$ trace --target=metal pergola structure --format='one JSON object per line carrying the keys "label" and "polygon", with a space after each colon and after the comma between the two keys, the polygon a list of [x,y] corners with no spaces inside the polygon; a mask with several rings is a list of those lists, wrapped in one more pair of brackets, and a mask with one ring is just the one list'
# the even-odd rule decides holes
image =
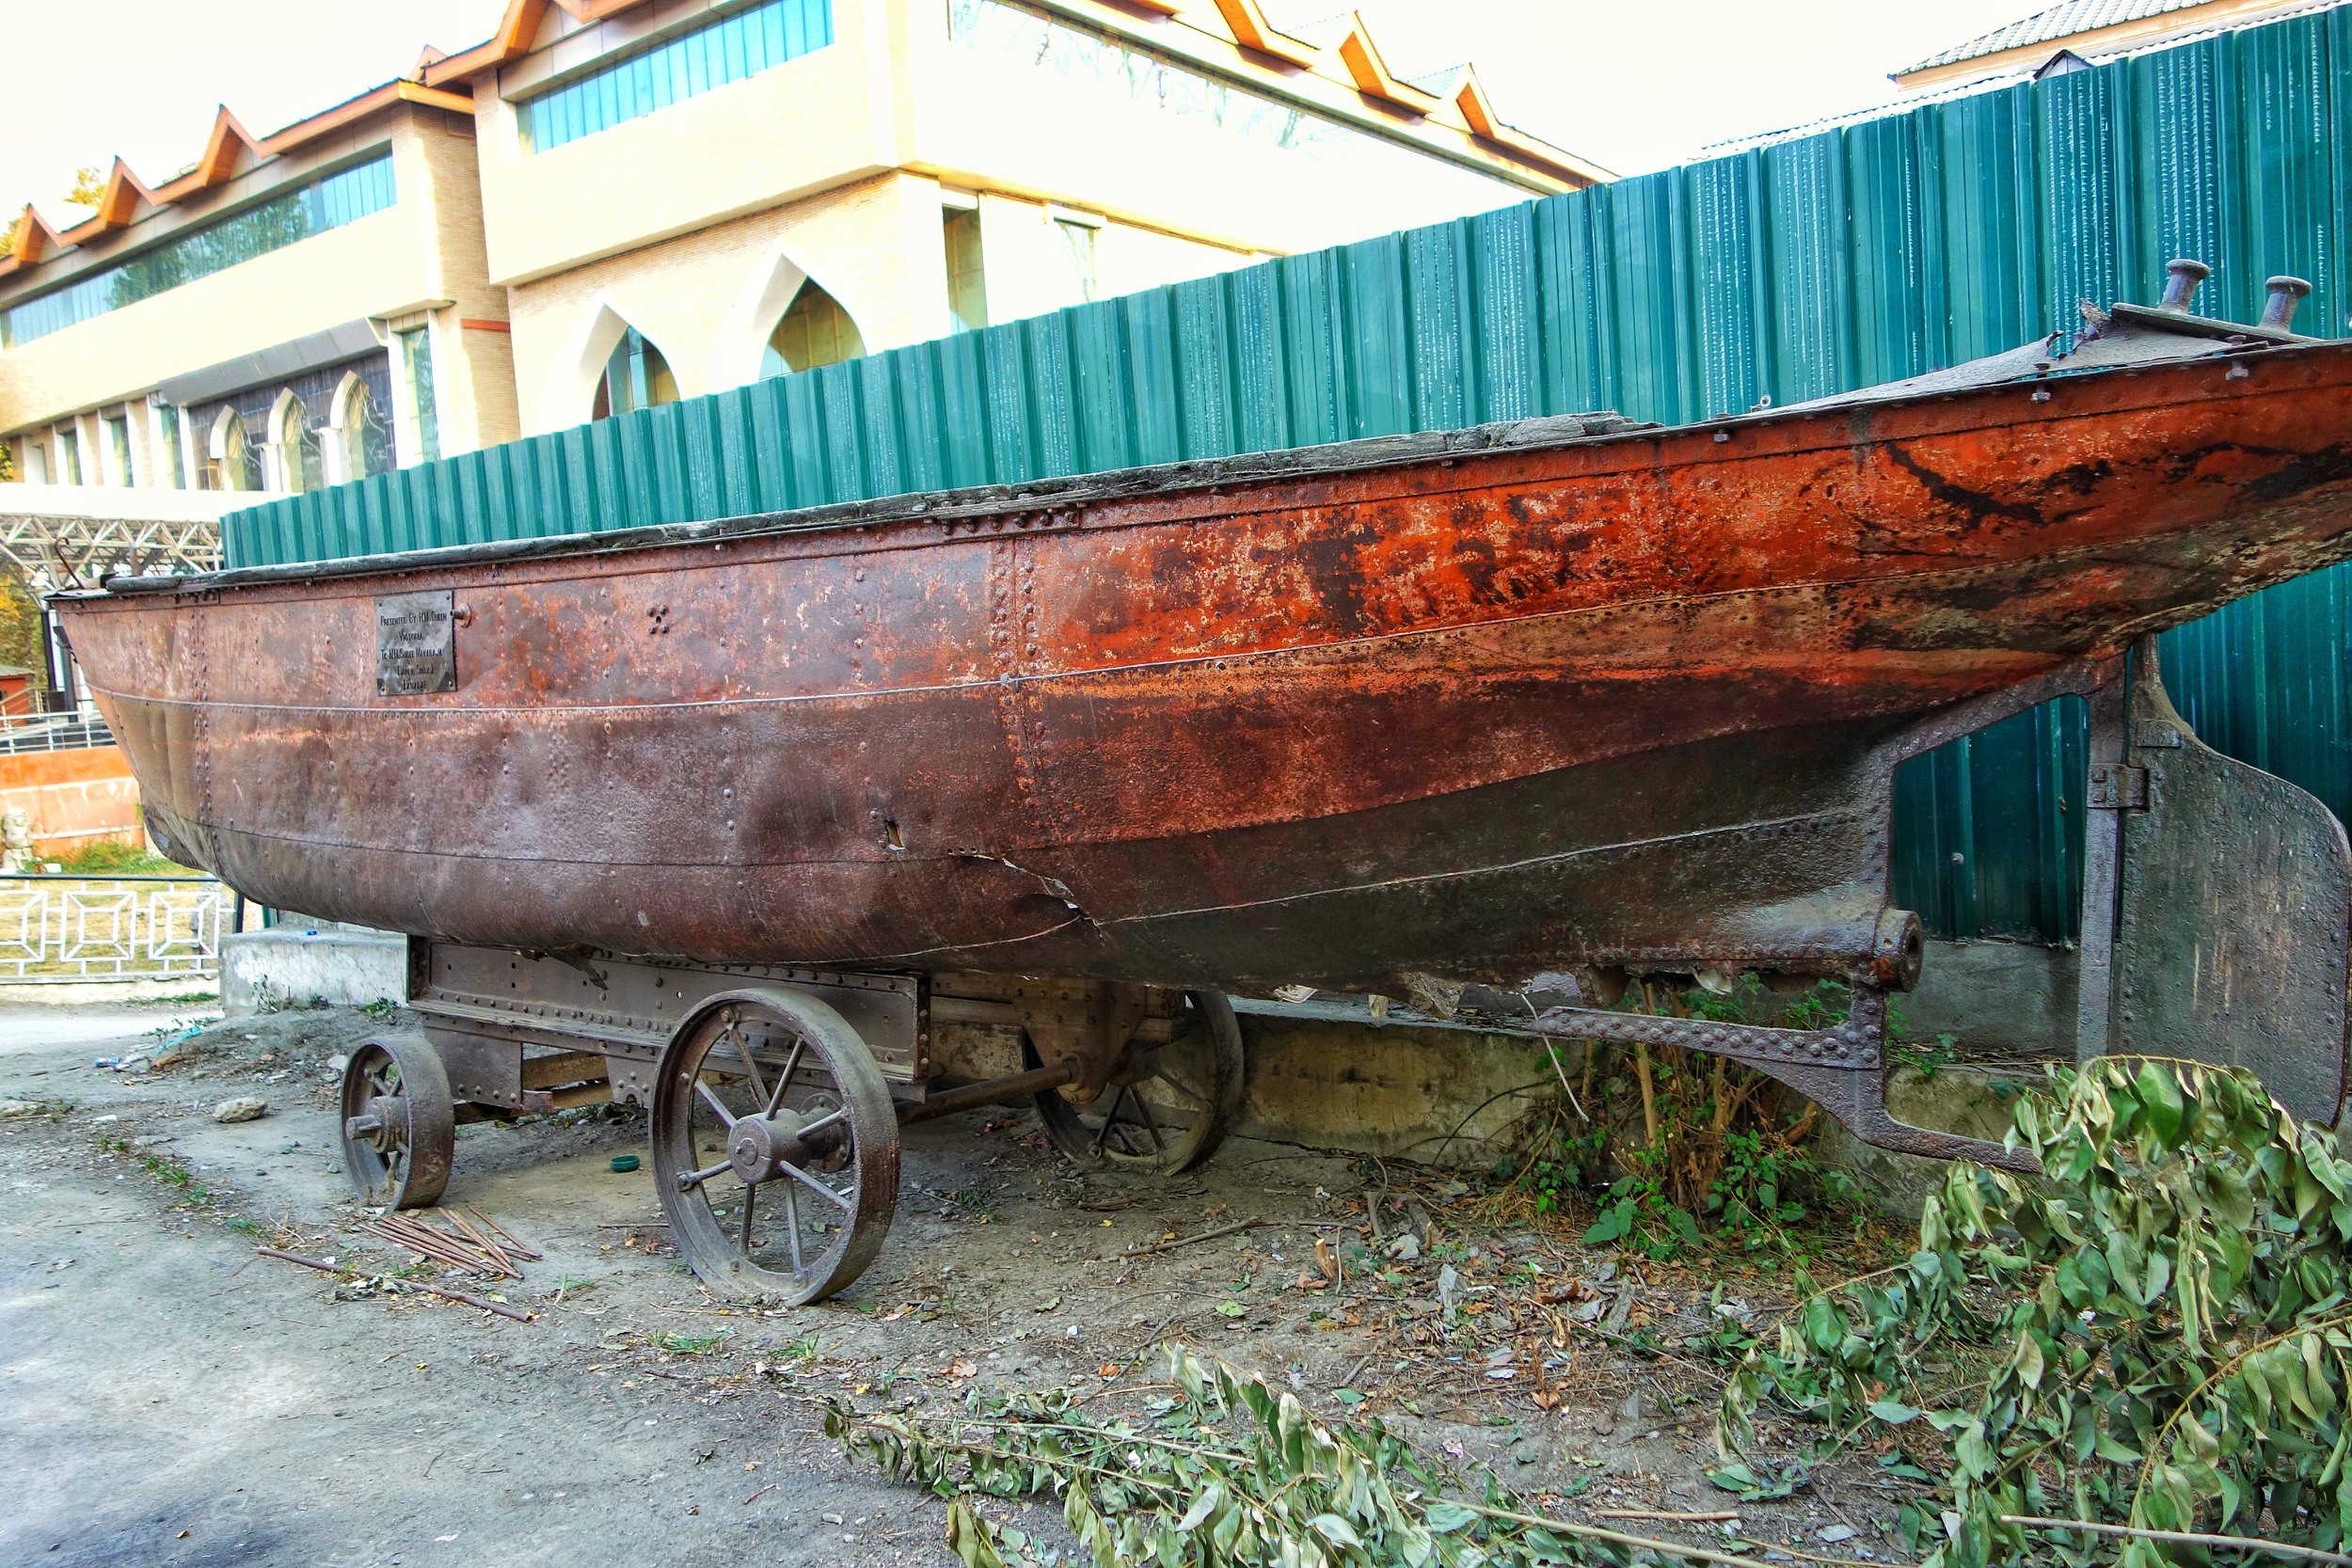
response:
{"label": "metal pergola structure", "polygon": [[0,557],[17,568],[36,594],[97,586],[109,575],[216,570],[221,560],[221,516],[255,498],[233,492],[176,490],[114,486],[33,484],[0,483]]}
{"label": "metal pergola structure", "polygon": [[[118,486],[0,483],[0,560],[16,569],[35,596],[100,586],[111,575],[212,571],[221,564],[221,517],[256,498],[235,492],[194,491]],[[43,610],[48,716],[33,721],[43,728],[38,737],[16,726],[0,738],[0,751],[103,743],[104,732],[74,670],[72,656],[45,606]]]}

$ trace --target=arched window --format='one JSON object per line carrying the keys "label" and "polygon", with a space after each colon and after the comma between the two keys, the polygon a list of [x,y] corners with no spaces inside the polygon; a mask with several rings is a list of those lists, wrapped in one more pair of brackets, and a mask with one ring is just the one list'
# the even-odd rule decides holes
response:
{"label": "arched window", "polygon": [[320,489],[324,483],[319,433],[311,426],[305,404],[290,390],[281,395],[275,411],[277,465],[281,488],[290,493],[304,493]]}
{"label": "arched window", "polygon": [[249,491],[262,488],[259,450],[249,439],[242,416],[232,408],[223,408],[214,425],[202,475],[202,488],[221,490]]}
{"label": "arched window", "polygon": [[596,394],[591,419],[602,419],[642,408],[677,402],[679,395],[675,377],[659,349],[633,327],[625,329],[610,356]]}
{"label": "arched window", "polygon": [[856,325],[840,304],[813,278],[803,282],[771,335],[762,357],[762,378],[802,372],[863,356],[866,351]]}
{"label": "arched window", "polygon": [[390,470],[394,465],[391,429],[367,382],[352,374],[343,382],[337,429],[341,446],[342,476],[345,481],[355,481]]}

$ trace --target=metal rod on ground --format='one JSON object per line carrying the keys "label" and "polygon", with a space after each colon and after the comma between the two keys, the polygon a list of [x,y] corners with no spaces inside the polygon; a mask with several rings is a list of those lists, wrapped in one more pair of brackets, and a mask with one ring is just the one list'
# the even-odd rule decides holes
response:
{"label": "metal rod on ground", "polygon": [[980,1106],[994,1104],[1067,1084],[1077,1076],[1077,1065],[1067,1061],[1009,1076],[969,1085],[901,1107],[898,1119],[902,1125],[909,1125]]}
{"label": "metal rod on ground", "polygon": [[443,1229],[419,1217],[402,1214],[387,1214],[381,1222],[396,1227],[401,1233],[429,1239],[437,1245],[475,1268],[495,1271],[491,1259],[491,1249],[480,1245],[477,1241],[459,1230]]}
{"label": "metal rod on ground", "polygon": [[1119,1254],[1121,1258],[1135,1257],[1169,1250],[1232,1234],[1261,1226],[1266,1222],[1262,1218],[1254,1217],[1230,1225],[1190,1236],[1168,1240],[1148,1245],[1131,1247]]}
{"label": "metal rod on ground", "polygon": [[[418,1290],[520,1323],[533,1322],[532,1314],[503,1304],[493,1302],[473,1294],[425,1282],[403,1280],[396,1282],[398,1288]],[[256,1248],[260,1255],[281,1259],[332,1275],[340,1275],[348,1272],[339,1265],[270,1247]]]}
{"label": "metal rod on ground", "polygon": [[2060,1528],[2163,1543],[2200,1545],[2333,1564],[2352,1565],[2352,1554],[2258,1538],[2165,1530],[2147,1528],[2050,1517],[2004,1514],[2002,1522],[2030,1527]]}
{"label": "metal rod on ground", "polygon": [[395,1226],[382,1218],[370,1224],[371,1231],[405,1248],[454,1267],[476,1273],[492,1272],[492,1266],[484,1256],[469,1254],[457,1240],[411,1222]]}
{"label": "metal rod on ground", "polygon": [[509,1251],[528,1260],[543,1260],[543,1253],[521,1243],[494,1220],[477,1209],[469,1207],[467,1212],[482,1224],[503,1240]]}
{"label": "metal rod on ground", "polygon": [[481,1246],[496,1262],[501,1271],[510,1277],[520,1280],[521,1272],[499,1243],[467,1219],[461,1212],[452,1209],[440,1211],[447,1214],[452,1224]]}
{"label": "metal rod on ground", "polygon": [[370,1222],[368,1228],[373,1233],[397,1242],[410,1249],[458,1266],[476,1268],[483,1266],[483,1259],[469,1256],[456,1240],[424,1227],[386,1216]]}
{"label": "metal rod on ground", "polygon": [[370,1222],[362,1227],[368,1233],[391,1242],[405,1249],[456,1266],[475,1267],[474,1260],[463,1259],[443,1243],[405,1228],[376,1220]]}
{"label": "metal rod on ground", "polygon": [[1759,1560],[1677,1542],[1649,1538],[1593,1526],[1499,1509],[1472,1503],[1464,1503],[1458,1505],[1482,1515],[1530,1525],[1561,1533],[1602,1541],[1727,1568],[1766,1568]]}

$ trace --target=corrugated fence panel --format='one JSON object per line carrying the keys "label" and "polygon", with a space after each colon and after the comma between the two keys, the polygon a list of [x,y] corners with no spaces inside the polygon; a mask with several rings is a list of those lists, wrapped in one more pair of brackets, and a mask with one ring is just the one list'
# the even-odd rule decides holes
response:
{"label": "corrugated fence panel", "polygon": [[[2352,293],[2341,249],[2352,203],[2352,9],[2344,8],[1579,193],[924,343],[246,510],[226,520],[228,563],[249,565],[698,519],[1602,407],[1669,423],[1849,389],[2004,349],[2076,322],[2079,302],[2153,297],[2167,256],[2199,255],[2218,269],[2199,304],[2209,312],[2252,320],[2268,273],[2296,272],[2315,281],[2306,329],[2340,330]],[[1906,767],[1898,787],[1898,893],[1941,934],[2073,937],[2080,873],[2082,705],[2067,702],[2022,716]],[[2201,735],[2352,814],[2352,567],[2280,587],[2165,638],[2168,679]]]}

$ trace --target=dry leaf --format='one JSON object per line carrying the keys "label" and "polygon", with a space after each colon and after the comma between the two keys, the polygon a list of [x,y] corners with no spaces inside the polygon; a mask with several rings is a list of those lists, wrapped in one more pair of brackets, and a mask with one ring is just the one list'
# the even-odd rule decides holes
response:
{"label": "dry leaf", "polygon": [[1098,1368],[1098,1375],[1104,1380],[1113,1380],[1120,1375],[1122,1369],[1117,1363],[1104,1362]]}
{"label": "dry leaf", "polygon": [[965,1356],[956,1355],[944,1370],[945,1375],[961,1379],[968,1379],[976,1377],[978,1370],[976,1364]]}

